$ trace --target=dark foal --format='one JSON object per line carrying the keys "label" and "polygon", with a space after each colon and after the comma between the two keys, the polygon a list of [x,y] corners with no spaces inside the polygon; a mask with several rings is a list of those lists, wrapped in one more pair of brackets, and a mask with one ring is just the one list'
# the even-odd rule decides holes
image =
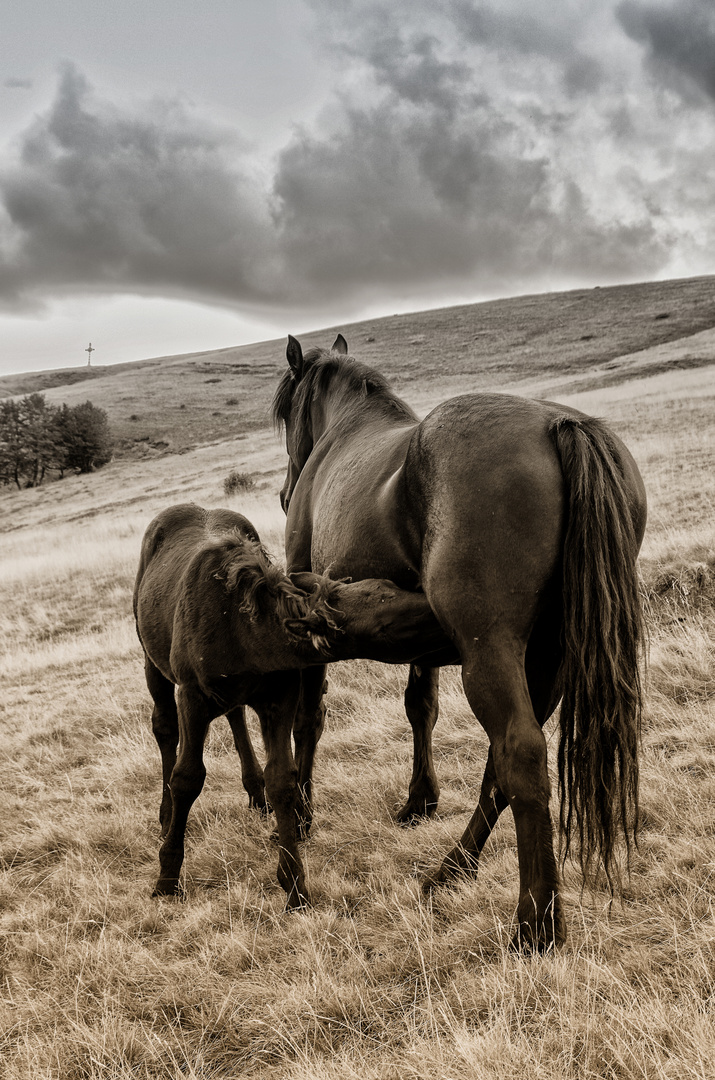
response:
{"label": "dark foal", "polygon": [[[465,695],[491,743],[479,803],[463,835],[425,884],[428,889],[477,869],[480,853],[500,813],[509,805],[516,825],[520,875],[516,941],[542,949],[564,940],[565,930],[553,844],[544,724],[561,700],[559,753],[560,821],[567,838],[574,831],[585,872],[601,862],[610,877],[617,877],[615,853],[619,835],[629,843],[637,821],[641,617],[636,560],[645,526],[647,500],[637,466],[624,444],[604,423],[567,406],[500,394],[468,394],[442,403],[422,421],[377,372],[351,358],[341,334],[331,350],[313,349],[304,355],[297,339],[288,338],[288,366],[274,397],[274,419],[285,427],[289,463],[281,498],[285,512],[288,571],[331,569],[337,576],[388,578],[404,589],[422,589],[453,647],[451,656],[424,648],[413,664],[404,701],[414,735],[414,765],[408,800],[397,817],[403,822],[435,811],[439,792],[431,756],[431,734],[437,717],[439,664],[460,663]],[[314,668],[306,674],[296,730],[319,733],[322,721],[322,673]],[[305,735],[298,769],[301,784],[309,779],[315,742]]]}
{"label": "dark foal", "polygon": [[[291,733],[301,690],[301,668],[358,656],[398,663],[410,661],[426,639],[438,648],[444,636],[422,593],[401,591],[388,581],[368,580],[346,585],[308,572],[289,578],[269,560],[251,523],[239,513],[187,504],[166,509],[150,524],[144,536],[134,596],[137,631],[144,650],[147,685],[154,701],[152,726],[162,756],[163,792],[160,814],[163,841],[160,852],[160,875],[153,895],[178,893],[188,814],[204,783],[203,747],[210,722],[225,713],[241,760],[243,781],[252,806],[266,808],[264,788],[276,816],[280,849],[278,875],[292,909],[309,902],[298,846],[299,822],[310,809],[305,804],[291,747]],[[258,715],[266,751],[265,774],[260,771],[245,724],[244,706],[249,705]]]}

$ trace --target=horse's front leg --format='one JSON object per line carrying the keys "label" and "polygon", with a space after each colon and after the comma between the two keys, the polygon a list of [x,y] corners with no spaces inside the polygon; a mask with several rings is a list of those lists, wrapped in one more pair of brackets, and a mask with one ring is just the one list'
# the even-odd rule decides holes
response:
{"label": "horse's front leg", "polygon": [[298,798],[296,806],[299,836],[302,840],[308,837],[312,823],[313,812],[312,801],[312,777],[314,761],[317,745],[324,728],[326,708],[324,698],[328,685],[326,678],[327,666],[317,666],[304,669],[301,676],[301,693],[293,727],[298,784]]}
{"label": "horse's front leg", "polygon": [[433,817],[436,812],[440,790],[433,763],[432,744],[432,733],[438,717],[439,668],[427,667],[412,663],[410,667],[408,682],[405,693],[405,708],[413,733],[413,769],[407,801],[397,814],[395,819],[401,824],[414,824],[426,817]]}
{"label": "horse's front leg", "polygon": [[267,806],[265,796],[263,771],[258,763],[246,724],[244,706],[237,706],[227,712],[226,716],[232,732],[235,747],[241,762],[242,783],[249,797],[249,807],[259,810],[263,814],[267,813]]}
{"label": "horse's front leg", "polygon": [[300,675],[296,672],[274,673],[266,680],[251,702],[259,717],[266,751],[266,765],[264,771],[266,792],[276,817],[278,838],[280,849],[277,878],[287,895],[287,909],[292,910],[310,904],[303,866],[298,849],[298,819],[296,811],[299,799],[298,772],[291,748],[291,733],[300,695]]}
{"label": "horse's front leg", "polygon": [[203,758],[204,743],[210,722],[217,714],[216,706],[196,687],[180,686],[177,692],[177,699],[179,730],[179,751],[169,782],[172,809],[170,822],[160,849],[160,875],[153,896],[179,893],[179,876],[184,857],[184,841],[187,819],[192,805],[202,790],[206,774]]}

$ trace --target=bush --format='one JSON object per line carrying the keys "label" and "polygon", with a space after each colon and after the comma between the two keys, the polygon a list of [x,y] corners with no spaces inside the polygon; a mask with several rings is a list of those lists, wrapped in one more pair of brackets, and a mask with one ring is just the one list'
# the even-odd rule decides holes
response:
{"label": "bush", "polygon": [[225,479],[223,485],[224,492],[227,497],[241,492],[247,492],[255,489],[256,485],[255,480],[251,474],[238,471],[234,469],[228,475]]}
{"label": "bush", "polygon": [[47,404],[42,394],[32,394],[22,398],[0,402],[0,483],[14,483],[18,488],[39,486],[49,471],[56,471],[61,478],[67,469],[86,474],[111,460],[113,446],[106,413],[89,402],[72,407],[65,404],[58,408]]}
{"label": "bush", "polygon": [[64,404],[60,411],[58,421],[63,450],[63,466],[85,474],[90,472],[111,460],[113,449],[106,412],[88,401],[72,408]]}

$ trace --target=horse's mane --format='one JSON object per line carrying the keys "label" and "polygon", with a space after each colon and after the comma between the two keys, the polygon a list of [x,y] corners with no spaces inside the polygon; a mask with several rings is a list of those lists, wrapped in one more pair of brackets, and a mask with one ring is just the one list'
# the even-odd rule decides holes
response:
{"label": "horse's mane", "polygon": [[295,407],[298,424],[308,424],[311,403],[316,396],[327,393],[328,389],[336,390],[346,398],[346,408],[350,407],[348,401],[356,395],[363,399],[368,399],[392,417],[412,421],[418,419],[412,409],[396,395],[383,375],[367,365],[338,353],[313,348],[304,354],[304,373],[298,381],[289,367],[281,379],[274,396],[271,415],[278,430],[288,419]]}
{"label": "horse's mane", "polygon": [[210,542],[204,550],[212,554],[215,567],[212,576],[223,583],[228,594],[240,594],[239,610],[255,623],[261,616],[271,613],[281,620],[302,618],[313,612],[325,620],[328,628],[335,630],[340,629],[335,620],[338,613],[329,603],[336,583],[324,575],[316,575],[316,583],[310,594],[297,587],[273,560],[261,544],[239,537],[230,537]]}

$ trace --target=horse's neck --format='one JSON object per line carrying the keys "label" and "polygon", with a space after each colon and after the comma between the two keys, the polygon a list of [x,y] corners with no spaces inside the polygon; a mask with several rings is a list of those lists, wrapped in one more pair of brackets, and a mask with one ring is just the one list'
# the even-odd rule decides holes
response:
{"label": "horse's neck", "polygon": [[378,397],[365,396],[358,391],[352,390],[331,396],[319,404],[314,403],[311,418],[314,442],[328,431],[341,435],[351,429],[363,427],[374,419],[380,422],[382,426],[389,426],[390,420],[385,410],[383,402]]}

